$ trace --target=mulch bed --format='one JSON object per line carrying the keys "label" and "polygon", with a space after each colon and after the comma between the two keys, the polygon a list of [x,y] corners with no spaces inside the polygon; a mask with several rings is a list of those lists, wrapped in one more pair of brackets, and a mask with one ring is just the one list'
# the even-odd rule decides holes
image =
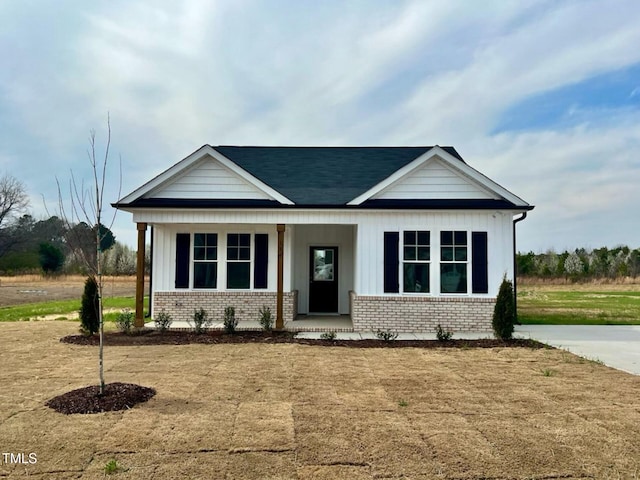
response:
{"label": "mulch bed", "polygon": [[[219,331],[212,331],[201,334],[182,331],[172,331],[161,333],[150,330],[130,334],[111,332],[104,334],[104,345],[111,346],[175,345],[196,344],[231,344],[254,343],[272,344],[281,343],[293,343],[306,345],[347,347],[352,348],[400,348],[404,347],[425,348],[484,348],[507,347],[548,348],[545,344],[529,339],[515,339],[508,341],[504,341],[496,339],[477,339],[473,340],[459,339],[453,339],[448,341],[426,340],[403,340],[385,341],[376,339],[358,340],[328,340],[295,338],[293,332],[280,332],[242,331],[232,335]],[[99,344],[99,336],[70,335],[61,338],[61,342],[70,344],[95,346]]]}
{"label": "mulch bed", "polygon": [[129,409],[136,405],[147,401],[155,395],[156,391],[150,388],[128,383],[115,382],[105,385],[103,395],[99,394],[99,386],[90,386],[74,390],[50,399],[45,405],[63,414],[89,414]]}

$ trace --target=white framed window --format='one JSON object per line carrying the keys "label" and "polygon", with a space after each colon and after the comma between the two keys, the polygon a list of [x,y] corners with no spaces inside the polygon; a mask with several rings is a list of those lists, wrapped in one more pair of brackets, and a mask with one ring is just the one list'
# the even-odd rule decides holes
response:
{"label": "white framed window", "polygon": [[430,232],[419,230],[403,231],[402,264],[403,292],[408,293],[428,293],[430,290],[430,271],[431,253]]}
{"label": "white framed window", "polygon": [[193,288],[212,289],[217,289],[218,258],[218,244],[217,246],[218,236],[214,233],[195,233],[193,237]]}
{"label": "white framed window", "polygon": [[468,291],[468,236],[466,231],[452,231],[440,231],[440,287],[441,293],[456,294],[466,294]]}
{"label": "white framed window", "polygon": [[227,289],[250,289],[251,285],[251,267],[252,263],[251,254],[251,234],[247,233],[228,233],[227,238]]}

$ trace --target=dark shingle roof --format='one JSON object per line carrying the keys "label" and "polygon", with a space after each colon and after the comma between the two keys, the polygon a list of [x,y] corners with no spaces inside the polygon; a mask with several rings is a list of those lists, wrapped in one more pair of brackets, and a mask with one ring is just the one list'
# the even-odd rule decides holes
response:
{"label": "dark shingle roof", "polygon": [[[297,205],[343,205],[370,189],[433,147],[429,146],[419,147],[254,147],[218,146],[213,148],[254,176],[291,200]],[[463,160],[453,147],[440,147],[463,162]]]}

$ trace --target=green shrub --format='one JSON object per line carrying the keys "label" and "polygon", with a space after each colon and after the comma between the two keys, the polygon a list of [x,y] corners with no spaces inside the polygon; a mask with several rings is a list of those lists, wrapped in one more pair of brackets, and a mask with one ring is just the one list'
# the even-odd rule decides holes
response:
{"label": "green shrub", "polygon": [[154,323],[156,328],[160,333],[164,333],[168,329],[169,329],[173,321],[171,315],[162,310],[156,315],[154,319]]}
{"label": "green shrub", "polygon": [[515,310],[513,286],[512,282],[505,277],[502,281],[496,301],[492,322],[493,328],[496,338],[504,340],[510,340],[513,334],[515,321]]}
{"label": "green shrub", "polygon": [[321,339],[323,340],[327,340],[332,341],[336,339],[337,335],[335,331],[331,331],[327,332],[323,332],[320,336]]}
{"label": "green shrub", "polygon": [[127,309],[123,309],[118,315],[116,319],[116,325],[119,331],[127,334],[131,333],[132,329],[134,325],[134,314],[131,310]]}
{"label": "green shrub", "polygon": [[263,330],[268,332],[272,331],[274,322],[270,308],[264,305],[259,311],[260,319],[259,317],[259,322]]}
{"label": "green shrub", "polygon": [[436,337],[438,341],[442,342],[446,342],[451,340],[454,334],[450,331],[445,331],[439,323],[436,328]]}
{"label": "green shrub", "polygon": [[210,326],[212,322],[212,320],[208,318],[208,313],[202,308],[194,310],[193,319],[193,324],[189,323],[193,329],[196,334],[202,334],[206,332]]}
{"label": "green shrub", "polygon": [[233,334],[236,332],[236,328],[238,324],[238,321],[235,316],[235,308],[231,306],[225,307],[224,316],[224,321],[223,319],[224,329],[225,333],[229,334]]}
{"label": "green shrub", "polygon": [[394,332],[389,329],[385,330],[380,330],[379,328],[376,332],[376,337],[380,340],[382,340],[386,342],[390,342],[396,340],[398,336],[398,332]]}
{"label": "green shrub", "polygon": [[99,306],[98,285],[95,277],[89,276],[85,282],[84,291],[82,296],[81,307],[79,313],[81,324],[81,331],[86,335],[93,335],[99,331]]}
{"label": "green shrub", "polygon": [[60,271],[64,263],[64,253],[57,247],[48,243],[41,243],[39,246],[39,259],[41,267],[45,273],[55,273]]}
{"label": "green shrub", "polygon": [[126,472],[128,469],[121,466],[115,459],[112,459],[105,463],[104,470],[105,475],[109,475],[114,474],[121,472]]}

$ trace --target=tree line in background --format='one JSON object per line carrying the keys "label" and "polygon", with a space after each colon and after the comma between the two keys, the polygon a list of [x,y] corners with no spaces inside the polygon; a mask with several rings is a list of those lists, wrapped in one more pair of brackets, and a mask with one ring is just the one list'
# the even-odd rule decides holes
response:
{"label": "tree line in background", "polygon": [[[44,220],[36,220],[31,215],[25,214],[4,226],[0,226],[0,274],[14,274],[43,272],[47,274],[88,274],[85,259],[90,259],[96,255],[96,243],[95,228],[84,222],[74,223],[70,228],[56,215]],[[110,230],[101,226],[103,237],[101,248],[104,254],[104,275],[134,275],[136,271],[136,251],[117,241]]]}
{"label": "tree line in background", "polygon": [[640,248],[633,250],[626,246],[619,246],[611,249],[605,247],[594,249],[579,248],[572,251],[565,251],[561,253],[557,253],[551,250],[544,253],[536,254],[532,252],[516,254],[517,275],[522,277],[561,278],[573,280],[610,279],[619,279],[627,277],[640,277]]}
{"label": "tree line in background", "polygon": [[49,274],[89,274],[87,266],[95,263],[97,251],[96,228],[100,228],[101,248],[104,266],[103,273],[109,275],[132,275],[136,273],[136,251],[117,241],[110,229],[103,225],[90,225],[83,221],[69,222],[55,215],[43,220],[37,220],[29,214],[29,199],[23,183],[9,174],[5,174],[0,177],[0,274],[44,273]]}

